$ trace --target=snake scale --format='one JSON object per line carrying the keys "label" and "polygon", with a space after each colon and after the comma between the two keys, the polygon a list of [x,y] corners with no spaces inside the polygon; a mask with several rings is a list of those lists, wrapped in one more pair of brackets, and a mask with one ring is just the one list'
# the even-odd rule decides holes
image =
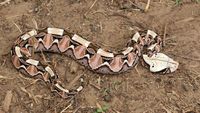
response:
{"label": "snake scale", "polygon": [[33,53],[46,52],[59,53],[70,57],[84,66],[93,71],[98,73],[105,74],[118,74],[126,71],[133,67],[138,63],[139,59],[142,54],[146,54],[150,56],[160,51],[160,49],[162,46],[162,40],[159,35],[154,32],[150,30],[140,31],[142,32],[136,32],[133,36],[127,43],[126,47],[119,51],[111,51],[104,49],[99,46],[92,43],[83,38],[79,35],[71,33],[63,29],[57,28],[47,28],[40,30],[36,30],[34,29],[19,36],[12,47],[11,53],[12,55],[12,62],[15,68],[25,75],[29,77],[39,77],[47,83],[50,84],[51,90],[57,92],[61,97],[66,98],[71,94],[75,94],[79,92],[83,89],[83,78],[80,77],[81,85],[75,89],[67,89],[63,87],[62,82],[59,81],[59,77],[51,66],[45,65],[39,61],[33,58]]}

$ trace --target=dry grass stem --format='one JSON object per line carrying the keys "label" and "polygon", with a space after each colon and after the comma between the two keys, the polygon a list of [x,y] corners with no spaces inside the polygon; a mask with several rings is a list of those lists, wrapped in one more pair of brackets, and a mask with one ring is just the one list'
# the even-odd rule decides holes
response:
{"label": "dry grass stem", "polygon": [[147,4],[144,11],[147,12],[148,8],[149,10],[150,4],[150,0],[148,0],[147,3]]}
{"label": "dry grass stem", "polygon": [[71,102],[68,106],[63,109],[60,113],[64,113],[68,108],[72,106],[72,104]]}
{"label": "dry grass stem", "polygon": [[13,79],[15,78],[4,77],[6,76],[0,75],[0,79]]}
{"label": "dry grass stem", "polygon": [[101,89],[100,86],[96,85],[92,83],[89,83],[90,85],[99,90]]}
{"label": "dry grass stem", "polygon": [[1,1],[0,6],[3,5],[10,4],[10,1],[12,0],[6,0],[2,2]]}
{"label": "dry grass stem", "polygon": [[80,75],[76,76],[69,84],[67,87],[67,88],[71,89],[74,84],[79,80],[82,75],[81,73]]}
{"label": "dry grass stem", "polygon": [[38,30],[38,25],[35,19],[33,17],[32,21],[36,29]]}
{"label": "dry grass stem", "polygon": [[90,10],[91,9],[92,9],[98,0],[95,0],[91,6],[90,6],[88,11],[84,14],[86,16]]}
{"label": "dry grass stem", "polygon": [[20,32],[21,33],[23,33],[19,26],[14,22],[13,23],[17,28]]}
{"label": "dry grass stem", "polygon": [[167,26],[166,24],[164,28],[163,41],[163,47],[167,46],[166,45],[166,40],[167,30]]}
{"label": "dry grass stem", "polygon": [[28,94],[28,97],[33,100],[34,100],[35,103],[38,104],[39,100],[31,93],[27,91],[24,87],[20,87],[20,88],[24,93]]}

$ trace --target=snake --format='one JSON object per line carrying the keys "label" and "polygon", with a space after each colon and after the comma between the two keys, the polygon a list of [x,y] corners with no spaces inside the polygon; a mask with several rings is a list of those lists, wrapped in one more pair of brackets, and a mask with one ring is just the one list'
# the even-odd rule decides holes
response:
{"label": "snake", "polygon": [[71,95],[77,94],[79,92],[84,89],[83,82],[84,82],[82,77],[80,77],[80,85],[75,88],[68,89],[64,87],[63,83],[59,79],[58,75],[53,67],[42,62],[33,57],[35,53],[41,53],[46,52],[62,54],[67,56],[73,59],[90,70],[97,73],[109,75],[112,74],[119,74],[127,71],[134,67],[138,64],[140,57],[144,54],[151,56],[159,52],[163,45],[162,38],[158,34],[151,30],[147,30],[139,31],[135,32],[128,41],[124,48],[120,50],[116,51],[112,51],[108,49],[103,48],[98,45],[91,42],[87,40],[82,36],[78,34],[72,33],[64,29],[60,28],[55,28],[49,27],[42,29],[34,29],[24,33],[18,36],[12,47],[11,52],[11,59],[14,66],[17,70],[25,75],[25,76],[35,78],[33,77],[37,77],[41,79],[48,84],[49,84],[52,92],[56,92],[58,94],[63,98],[67,98]]}

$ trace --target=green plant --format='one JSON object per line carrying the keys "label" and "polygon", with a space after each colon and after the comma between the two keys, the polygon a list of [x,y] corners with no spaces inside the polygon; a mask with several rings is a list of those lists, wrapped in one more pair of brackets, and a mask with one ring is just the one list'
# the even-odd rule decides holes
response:
{"label": "green plant", "polygon": [[106,112],[109,108],[109,106],[107,105],[105,105],[101,108],[97,108],[95,112],[93,113],[101,113]]}
{"label": "green plant", "polygon": [[179,5],[181,1],[182,0],[177,0],[175,1],[177,6],[178,5]]}

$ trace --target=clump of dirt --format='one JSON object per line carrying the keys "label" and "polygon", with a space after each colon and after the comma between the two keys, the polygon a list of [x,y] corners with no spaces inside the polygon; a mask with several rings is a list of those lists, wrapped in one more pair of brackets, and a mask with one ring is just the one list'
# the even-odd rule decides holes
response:
{"label": "clump of dirt", "polygon": [[[144,10],[148,0],[102,0],[104,1],[93,0],[13,0],[1,5],[4,0],[0,0],[0,5],[0,81],[0,112],[19,113],[28,113],[32,112],[36,113],[40,112],[45,113],[57,112],[78,113],[94,113],[103,109],[109,113],[199,113],[200,111],[200,50],[200,32],[200,4],[187,0],[183,1],[177,6],[173,0],[151,0],[149,9],[145,13]],[[87,39],[105,48],[115,50],[121,49],[135,32],[139,30],[150,29],[155,31],[162,36],[166,30],[165,48],[161,51],[168,55],[180,63],[179,69],[174,73],[166,75],[161,75],[152,73],[148,70],[139,64],[129,72],[113,76],[101,75],[90,71],[76,63],[71,59],[64,56],[51,54],[45,54],[48,60],[56,62],[56,68],[58,75],[65,81],[66,86],[77,76],[84,74],[85,81],[84,90],[74,97],[67,99],[61,99],[58,95],[51,92],[43,81],[25,77],[15,70],[10,60],[10,50],[15,40],[21,33],[34,28],[44,28],[47,27],[56,27],[63,28],[71,32],[80,34]]]}

